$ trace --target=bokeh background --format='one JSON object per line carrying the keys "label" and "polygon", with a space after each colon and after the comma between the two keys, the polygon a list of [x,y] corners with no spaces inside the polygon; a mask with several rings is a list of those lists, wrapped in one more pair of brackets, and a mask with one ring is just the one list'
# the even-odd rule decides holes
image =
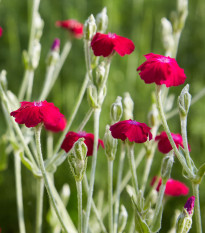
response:
{"label": "bokeh background", "polygon": [[[164,54],[161,38],[161,26],[160,21],[162,17],[170,18],[170,13],[176,9],[176,1],[154,0],[86,0],[42,0],[40,6],[40,12],[45,24],[41,42],[42,48],[40,64],[35,74],[33,100],[37,97],[42,86],[46,69],[45,60],[54,38],[60,38],[62,47],[68,38],[67,32],[55,27],[55,21],[73,18],[83,23],[91,13],[97,15],[106,5],[109,18],[108,32],[113,32],[132,39],[136,47],[135,51],[129,56],[121,57],[116,54],[112,61],[108,84],[108,94],[104,103],[100,124],[100,137],[103,137],[106,124],[110,123],[109,114],[110,105],[114,102],[117,96],[122,96],[124,92],[129,92],[135,103],[134,116],[136,121],[147,122],[147,116],[151,103],[151,94],[154,89],[154,85],[145,85],[135,70],[144,60],[143,55],[151,52],[160,54]],[[27,49],[28,45],[32,0],[0,0],[0,25],[3,29],[3,35],[0,39],[0,70],[5,69],[7,73],[8,85],[11,92],[18,93],[24,73],[24,68],[22,60],[22,51]],[[179,65],[183,67],[188,78],[186,82],[190,84],[190,92],[193,96],[205,86],[204,76],[205,72],[205,14],[205,2],[201,0],[189,0],[189,14],[180,40],[177,58]],[[71,51],[60,74],[55,86],[47,99],[55,103],[68,118],[71,112],[85,75],[85,67],[83,45],[83,40],[74,40]],[[3,233],[18,233],[18,228],[15,191],[13,153],[7,157],[7,167],[2,168],[0,172],[0,225]],[[188,120],[188,137],[193,159],[198,167],[205,162],[205,126],[204,122],[205,114],[204,102],[205,98],[203,98],[191,107]],[[22,170],[23,176],[24,207],[27,232],[34,232],[35,218],[35,183],[31,174],[23,166]],[[75,183],[67,163],[58,168],[55,176],[57,189],[60,190],[64,183],[69,183],[71,190],[71,197],[67,208],[75,223],[77,223],[77,201]],[[99,191],[104,189],[106,202],[107,179],[101,177],[104,173],[106,177],[107,167],[106,158],[101,148],[99,152],[94,196],[97,197]],[[165,208],[161,232],[167,232],[170,227],[171,219],[176,208],[182,208],[188,197],[174,197],[168,201]],[[180,164],[176,160],[172,172],[172,177],[186,183],[190,188],[189,196],[192,195],[190,183],[183,178]],[[75,130],[88,109],[88,105],[85,97],[71,130]],[[205,184],[203,180],[200,187],[200,195],[202,218],[202,223],[205,223]],[[149,179],[158,171],[162,155],[157,151]],[[179,132],[179,117],[176,116],[169,120],[171,131],[175,133]],[[47,211],[49,206],[47,195],[45,195],[44,221],[43,232],[50,232],[46,219]],[[130,199],[125,190],[122,194],[122,201],[128,210],[132,209]],[[5,134],[6,124],[1,110],[0,135]],[[179,94],[182,87],[170,87],[170,93]],[[92,118],[84,130],[92,132]],[[139,178],[143,168],[143,163],[138,170]],[[118,158],[116,157],[114,177],[117,170],[116,166]],[[90,167],[91,159],[88,159],[88,173]],[[190,232],[195,232],[195,224]],[[138,145],[136,151],[142,147]],[[0,157],[3,152],[1,147]],[[129,229],[129,221],[126,229]]]}

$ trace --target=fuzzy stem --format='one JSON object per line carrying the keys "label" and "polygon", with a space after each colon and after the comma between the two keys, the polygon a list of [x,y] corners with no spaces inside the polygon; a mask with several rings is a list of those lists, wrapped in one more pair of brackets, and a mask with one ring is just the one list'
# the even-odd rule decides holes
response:
{"label": "fuzzy stem", "polygon": [[26,232],[25,225],[24,217],[23,202],[22,184],[21,177],[21,161],[19,155],[19,151],[17,152],[15,152],[14,157],[15,174],[16,192],[17,207],[18,215],[19,231],[20,233],[24,233]]}
{"label": "fuzzy stem", "polygon": [[40,179],[37,179],[36,196],[36,226],[35,233],[41,233],[42,231],[42,226],[43,210],[43,204],[44,188],[44,182],[42,178],[38,178]]}
{"label": "fuzzy stem", "polygon": [[193,194],[195,197],[195,202],[194,211],[196,223],[196,233],[202,233],[202,229],[201,216],[200,210],[199,195],[199,184],[192,183]]}
{"label": "fuzzy stem", "polygon": [[118,223],[119,208],[120,204],[120,186],[122,178],[123,169],[125,154],[125,145],[123,142],[121,145],[121,150],[119,162],[118,167],[117,183],[116,192],[115,204],[114,215],[114,231],[112,232],[117,233]]}
{"label": "fuzzy stem", "polygon": [[109,232],[113,232],[113,204],[112,206],[113,198],[113,160],[109,160],[108,158],[108,197],[109,213],[108,219],[109,223]]}
{"label": "fuzzy stem", "polygon": [[77,132],[78,130],[78,132],[83,130],[83,129],[87,123],[91,116],[94,110],[93,108],[90,108],[86,114],[79,127],[78,128]]}
{"label": "fuzzy stem", "polygon": [[39,161],[39,165],[40,167],[47,191],[50,201],[54,209],[59,221],[60,222],[63,229],[66,233],[70,233],[69,232],[65,224],[57,207],[56,202],[51,191],[48,180],[46,172],[44,165],[44,163],[41,148],[40,136],[41,132],[42,125],[35,127],[35,135],[37,151]]}
{"label": "fuzzy stem", "polygon": [[161,86],[157,86],[156,84],[156,93],[157,105],[159,112],[161,118],[162,124],[167,135],[171,145],[174,150],[175,154],[177,157],[183,168],[190,177],[194,177],[194,176],[193,172],[189,169],[184,158],[179,152],[172,137],[167,123],[163,109],[161,97]]}
{"label": "fuzzy stem", "polygon": [[94,112],[94,143],[93,150],[92,163],[90,181],[89,192],[88,194],[86,211],[85,218],[84,233],[87,233],[88,231],[88,226],[89,222],[91,205],[92,201],[93,192],[94,188],[95,174],[97,159],[98,137],[99,139],[99,122],[101,109],[95,109]]}
{"label": "fuzzy stem", "polygon": [[64,131],[63,132],[63,133],[59,139],[56,146],[55,147],[54,151],[54,155],[58,152],[65,137],[70,128],[71,125],[76,115],[83,98],[84,94],[86,90],[89,79],[89,77],[87,73],[86,75],[82,86],[78,97],[77,96],[77,100],[76,105],[75,105],[70,118],[67,123],[67,125]]}
{"label": "fuzzy stem", "polygon": [[135,165],[134,154],[134,145],[127,145],[128,153],[128,158],[131,171],[132,176],[132,180],[133,186],[135,190],[135,194],[137,195],[139,190],[138,187],[138,183],[136,171]]}
{"label": "fuzzy stem", "polygon": [[82,181],[76,181],[77,192],[78,202],[78,232],[81,233],[82,233],[82,225],[83,221],[82,208]]}

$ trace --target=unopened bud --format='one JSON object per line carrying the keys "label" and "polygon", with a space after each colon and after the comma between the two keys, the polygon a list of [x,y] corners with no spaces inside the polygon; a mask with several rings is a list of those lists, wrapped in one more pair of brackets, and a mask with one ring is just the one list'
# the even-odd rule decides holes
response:
{"label": "unopened bud", "polygon": [[35,33],[34,38],[38,40],[40,40],[40,39],[42,35],[44,24],[44,22],[41,17],[39,13],[37,12],[35,15],[34,25],[35,31]]}
{"label": "unopened bud", "polygon": [[104,79],[105,77],[105,64],[106,63],[102,62],[97,66],[96,71],[96,83],[98,87],[101,87]]}
{"label": "unopened bud", "polygon": [[55,65],[59,59],[60,55],[59,57],[60,41],[57,37],[56,40],[55,38],[51,47],[51,51],[49,52],[46,60],[47,66]]}
{"label": "unopened bud", "polygon": [[163,18],[161,19],[162,31],[162,39],[163,45],[166,51],[167,55],[170,55],[171,57],[171,52],[174,46],[174,40],[173,35],[171,22],[165,18]]}
{"label": "unopened bud", "polygon": [[94,35],[95,35],[96,31],[96,25],[94,15],[93,17],[92,13],[86,21],[84,25],[84,38],[87,40],[91,40]]}
{"label": "unopened bud", "polygon": [[101,106],[107,93],[107,89],[106,84],[99,93],[98,100],[98,105]]}
{"label": "unopened bud", "polygon": [[130,95],[127,91],[125,94],[124,92],[123,106],[124,112],[124,116],[125,120],[133,119],[133,115],[134,103],[130,96]]}
{"label": "unopened bud", "polygon": [[64,184],[62,188],[61,193],[60,195],[63,202],[65,206],[67,205],[70,197],[71,191],[70,193],[70,188],[68,184]]}
{"label": "unopened bud", "polygon": [[41,49],[41,45],[36,39],[33,44],[33,48],[32,57],[30,57],[31,61],[31,69],[36,69],[38,66],[40,58]]}
{"label": "unopened bud", "polygon": [[87,96],[88,102],[92,108],[98,108],[98,103],[97,90],[96,86],[95,86],[92,84],[90,84],[87,89]]}
{"label": "unopened bud", "polygon": [[0,82],[2,86],[2,87],[4,90],[5,92],[7,90],[8,82],[7,81],[7,77],[6,79],[7,72],[4,70],[2,70],[0,74]]}
{"label": "unopened bud", "polygon": [[114,123],[120,121],[120,120],[122,116],[123,111],[122,102],[122,97],[118,96],[116,99],[116,101],[111,105],[110,116],[113,124]]}
{"label": "unopened bud", "polygon": [[177,3],[178,19],[179,22],[178,27],[181,30],[183,28],[188,14],[188,0],[178,0]]}
{"label": "unopened bud", "polygon": [[175,96],[174,94],[170,94],[166,99],[165,102],[164,106],[165,104],[164,108],[165,112],[167,112],[171,110],[174,104]]}
{"label": "unopened bud", "polygon": [[181,118],[182,117],[183,117],[187,116],[189,109],[189,108],[191,104],[191,95],[189,93],[189,85],[187,84],[182,90],[180,96],[178,98],[178,106]]}
{"label": "unopened bud", "polygon": [[97,30],[98,32],[103,33],[106,31],[108,24],[107,8],[105,6],[102,11],[98,14],[97,14],[96,18]]}
{"label": "unopened bud", "polygon": [[55,38],[52,45],[51,50],[52,51],[59,51],[60,47],[60,39],[56,38]]}
{"label": "unopened bud", "polygon": [[187,201],[182,212],[179,216],[177,220],[176,231],[176,233],[188,233],[191,228],[192,222],[192,218],[194,206],[195,197],[193,196],[187,200]]}
{"label": "unopened bud", "polygon": [[161,172],[161,176],[163,184],[164,183],[166,183],[166,182],[170,177],[173,164],[174,160],[174,156],[173,152],[170,152],[169,155],[165,156],[162,161]]}
{"label": "unopened bud", "polygon": [[8,98],[11,106],[11,109],[14,110],[18,108],[19,108],[19,101],[16,95],[12,92],[8,90],[7,93]]}
{"label": "unopened bud", "polygon": [[104,134],[104,138],[103,142],[104,140],[105,153],[109,161],[110,159],[111,161],[115,159],[115,155],[117,150],[117,139],[114,139],[111,134],[110,127],[108,124],[106,127],[105,136]]}
{"label": "unopened bud", "polygon": [[121,205],[119,217],[119,220],[118,233],[122,233],[123,232],[125,228],[127,223],[128,215],[126,208],[125,209],[124,205]]}
{"label": "unopened bud", "polygon": [[148,114],[148,119],[150,127],[152,127],[156,126],[159,122],[159,115],[158,110],[156,104],[152,104],[152,108],[150,112]]}
{"label": "unopened bud", "polygon": [[83,138],[79,138],[78,141],[75,142],[71,152],[70,153],[68,157],[68,161],[70,165],[71,169],[72,172],[76,181],[81,181],[85,172],[87,165],[87,147],[85,143],[84,142],[85,139]]}

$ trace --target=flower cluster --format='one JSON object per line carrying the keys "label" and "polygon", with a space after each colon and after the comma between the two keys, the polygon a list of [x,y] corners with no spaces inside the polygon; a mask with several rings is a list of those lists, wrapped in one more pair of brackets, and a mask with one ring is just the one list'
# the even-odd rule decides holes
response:
{"label": "flower cluster", "polygon": [[14,117],[16,122],[19,124],[25,124],[26,127],[34,127],[38,125],[39,123],[43,123],[46,129],[56,132],[63,130],[65,128],[66,122],[64,118],[64,115],[60,113],[59,109],[52,103],[50,103],[46,101],[40,101],[30,102],[24,101],[22,102],[21,103],[21,107],[15,111],[11,112],[10,115]]}
{"label": "flower cluster", "polygon": [[[80,138],[84,138],[85,139],[84,143],[85,143],[88,149],[87,154],[87,156],[91,156],[93,153],[94,135],[91,133],[82,132],[78,132],[78,133],[70,131],[71,132],[68,132],[61,146],[61,148],[67,152],[69,152],[73,146],[76,141]],[[99,139],[98,142],[98,149],[100,144],[104,149],[104,144],[102,140]]]}
{"label": "flower cluster", "polygon": [[79,39],[82,38],[83,34],[83,24],[82,24],[79,22],[73,19],[68,19],[70,20],[58,21],[56,22],[56,26],[59,27],[61,27],[67,29],[74,37]]}

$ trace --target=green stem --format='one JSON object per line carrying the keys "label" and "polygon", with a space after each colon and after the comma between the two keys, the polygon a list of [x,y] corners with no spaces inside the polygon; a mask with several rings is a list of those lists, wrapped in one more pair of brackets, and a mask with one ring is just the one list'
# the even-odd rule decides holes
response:
{"label": "green stem", "polygon": [[117,183],[116,192],[115,204],[114,215],[114,231],[112,232],[117,233],[118,223],[119,210],[120,202],[120,186],[122,178],[123,169],[125,154],[125,145],[123,142],[121,145],[121,150],[119,162],[118,167]]}
{"label": "green stem", "polygon": [[188,145],[187,136],[187,117],[180,116],[181,126],[181,132],[183,140],[183,144],[185,152],[186,160],[187,163],[190,170],[192,170],[192,166],[190,156]]}
{"label": "green stem", "polygon": [[78,202],[78,232],[81,233],[82,233],[82,225],[83,221],[82,208],[82,181],[76,181],[77,192]]}
{"label": "green stem", "polygon": [[42,125],[35,127],[35,135],[37,151],[39,162],[39,164],[42,174],[45,184],[45,186],[47,190],[50,201],[60,222],[63,229],[66,233],[70,233],[69,232],[65,224],[57,207],[56,202],[51,191],[48,180],[46,172],[44,165],[44,163],[41,148],[40,137]]}
{"label": "green stem", "polygon": [[142,179],[142,185],[141,189],[143,193],[144,193],[146,186],[147,182],[151,167],[153,160],[154,154],[150,155],[148,155],[146,161],[146,163]]}
{"label": "green stem", "polygon": [[36,196],[36,226],[35,233],[41,233],[42,231],[42,226],[43,210],[43,204],[44,188],[44,182],[42,178],[38,178],[40,179],[37,179]]}
{"label": "green stem", "polygon": [[86,69],[90,80],[94,79],[92,77],[92,69],[91,64],[90,49],[90,41],[86,40],[84,40],[84,49],[85,57]]}
{"label": "green stem", "polygon": [[[100,226],[103,233],[107,233],[107,231],[102,221],[101,217],[95,204],[93,200],[92,201],[92,208],[95,214]],[[87,178],[85,173],[83,179],[83,184],[86,194],[87,196],[88,194],[88,190],[89,190]]]}
{"label": "green stem", "polygon": [[22,84],[19,92],[18,98],[21,102],[23,100],[27,89],[29,77],[30,77],[30,73],[34,73],[32,72],[34,71],[27,68],[26,69],[24,75]]}
{"label": "green stem", "polygon": [[78,97],[77,100],[76,104],[73,110],[70,118],[67,123],[67,125],[64,131],[63,132],[63,133],[59,139],[56,146],[55,145],[54,154],[56,154],[58,152],[65,137],[70,128],[71,125],[76,115],[83,98],[84,94],[86,90],[89,79],[89,76],[86,74],[84,81],[82,86]]}
{"label": "green stem", "polygon": [[192,183],[193,195],[195,196],[195,200],[194,211],[196,223],[196,233],[202,233],[202,229],[201,216],[200,210],[199,195],[199,184]]}
{"label": "green stem", "polygon": [[31,100],[32,91],[33,85],[34,74],[34,70],[30,70],[29,75],[27,78],[28,78],[28,83],[26,95],[26,100],[29,101]]}
{"label": "green stem", "polygon": [[157,200],[155,209],[154,214],[154,216],[152,222],[151,229],[153,228],[157,220],[158,216],[159,213],[162,206],[163,196],[164,198],[164,192],[166,187],[166,183],[164,184],[162,180],[162,184],[161,184]]}
{"label": "green stem", "polygon": [[135,194],[137,195],[139,190],[138,186],[138,182],[137,177],[135,165],[134,154],[134,145],[127,145],[128,153],[128,158],[131,171],[132,176],[132,180],[133,186],[135,190]]}
{"label": "green stem", "polygon": [[53,133],[52,132],[48,132],[47,137],[47,158],[51,158],[51,157],[53,154]]}
{"label": "green stem", "polygon": [[17,209],[18,213],[19,231],[20,233],[24,233],[26,232],[25,225],[24,217],[23,202],[22,184],[21,177],[21,161],[19,156],[19,152],[15,152],[14,156],[15,174],[16,191]]}
{"label": "green stem", "polygon": [[93,108],[90,108],[86,114],[83,120],[78,128],[77,132],[78,130],[78,132],[83,130],[83,129],[87,123],[91,116],[94,110]]}
{"label": "green stem", "polygon": [[90,215],[90,211],[91,207],[93,192],[94,188],[95,174],[97,159],[98,137],[99,139],[99,122],[101,109],[95,109],[94,112],[94,143],[93,150],[92,163],[91,172],[90,183],[88,196],[87,200],[87,204],[85,218],[84,233],[87,233],[88,231],[88,227]]}
{"label": "green stem", "polygon": [[113,232],[113,204],[112,206],[113,200],[113,160],[109,160],[108,158],[108,197],[109,213],[108,219],[109,223],[109,232]]}
{"label": "green stem", "polygon": [[162,124],[167,135],[171,145],[174,150],[175,154],[177,157],[183,168],[189,176],[193,178],[194,176],[193,172],[189,169],[184,158],[179,152],[172,137],[167,123],[163,109],[161,97],[161,86],[157,86],[156,84],[156,93],[157,105],[159,112],[161,118]]}
{"label": "green stem", "polygon": [[42,99],[46,99],[50,91],[54,85],[58,77],[62,67],[65,62],[66,59],[71,49],[72,45],[71,41],[68,40],[65,44],[59,60],[56,66],[55,65],[55,69],[53,75],[51,79],[52,81],[49,86],[49,88],[44,95],[41,96]]}

